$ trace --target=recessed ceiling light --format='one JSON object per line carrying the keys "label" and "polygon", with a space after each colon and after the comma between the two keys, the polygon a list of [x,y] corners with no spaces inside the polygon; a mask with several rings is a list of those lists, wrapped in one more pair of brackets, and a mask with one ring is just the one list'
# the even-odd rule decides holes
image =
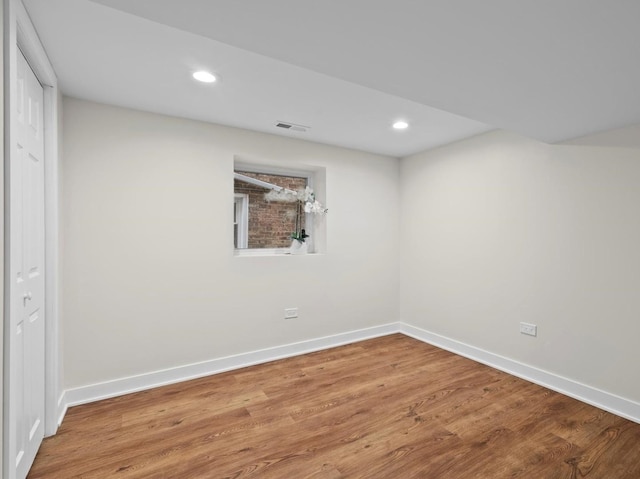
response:
{"label": "recessed ceiling light", "polygon": [[399,130],[406,129],[409,125],[407,122],[403,121],[397,121],[393,124],[393,128]]}
{"label": "recessed ceiling light", "polygon": [[210,72],[204,71],[198,71],[193,73],[193,78],[199,81],[206,83],[212,83],[216,81],[216,77],[212,74]]}

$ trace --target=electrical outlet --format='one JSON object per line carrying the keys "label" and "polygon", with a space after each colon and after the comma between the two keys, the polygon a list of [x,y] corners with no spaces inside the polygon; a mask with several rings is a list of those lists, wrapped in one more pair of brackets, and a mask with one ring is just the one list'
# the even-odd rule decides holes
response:
{"label": "electrical outlet", "polygon": [[284,313],[284,319],[293,319],[298,318],[298,308],[285,308]]}
{"label": "electrical outlet", "polygon": [[521,322],[520,325],[520,333],[527,335],[533,336],[537,336],[537,325],[532,324],[523,322]]}

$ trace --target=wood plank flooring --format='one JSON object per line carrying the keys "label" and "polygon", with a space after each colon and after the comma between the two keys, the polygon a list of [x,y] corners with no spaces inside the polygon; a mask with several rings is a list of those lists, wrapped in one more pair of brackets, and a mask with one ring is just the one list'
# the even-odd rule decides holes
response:
{"label": "wood plank flooring", "polygon": [[407,337],[397,334],[328,350],[71,408],[56,436],[45,440],[28,478],[175,478],[337,479],[342,478],[427,478],[636,479],[640,478],[640,425],[519,379]]}

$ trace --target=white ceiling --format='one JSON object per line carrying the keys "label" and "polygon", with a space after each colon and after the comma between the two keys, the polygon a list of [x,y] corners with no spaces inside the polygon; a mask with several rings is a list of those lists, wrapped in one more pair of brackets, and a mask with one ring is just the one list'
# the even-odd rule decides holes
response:
{"label": "white ceiling", "polygon": [[[401,157],[498,127],[549,142],[555,142],[640,122],[640,64],[637,55],[640,44],[640,2],[635,0],[396,0],[392,2],[380,0],[23,0],[55,68],[64,94],[91,100],[240,127]],[[197,69],[210,69],[222,78],[214,85],[196,84],[189,75]],[[278,120],[311,126],[306,133],[284,131],[274,126]],[[398,118],[408,119],[412,127],[400,132],[392,130],[391,123]]]}

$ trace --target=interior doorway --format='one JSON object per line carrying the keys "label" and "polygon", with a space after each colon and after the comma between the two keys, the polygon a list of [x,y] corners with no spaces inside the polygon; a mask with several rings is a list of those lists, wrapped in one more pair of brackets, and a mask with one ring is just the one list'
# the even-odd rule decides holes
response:
{"label": "interior doorway", "polygon": [[17,118],[15,136],[17,140],[10,164],[10,185],[11,231],[9,264],[10,290],[9,332],[11,381],[10,388],[11,415],[5,418],[14,432],[13,437],[9,439],[14,446],[16,477],[21,478],[26,476],[44,437],[45,411],[45,301],[44,263],[45,253],[44,202],[44,90],[22,53],[17,54],[17,87],[13,104]]}
{"label": "interior doorway", "polygon": [[21,0],[4,1],[5,129],[5,149],[4,153],[5,191],[4,216],[5,233],[4,270],[4,342],[2,476],[7,479],[22,479],[26,475],[43,437],[55,433],[65,405],[59,391],[58,296],[58,92],[55,74]]}

